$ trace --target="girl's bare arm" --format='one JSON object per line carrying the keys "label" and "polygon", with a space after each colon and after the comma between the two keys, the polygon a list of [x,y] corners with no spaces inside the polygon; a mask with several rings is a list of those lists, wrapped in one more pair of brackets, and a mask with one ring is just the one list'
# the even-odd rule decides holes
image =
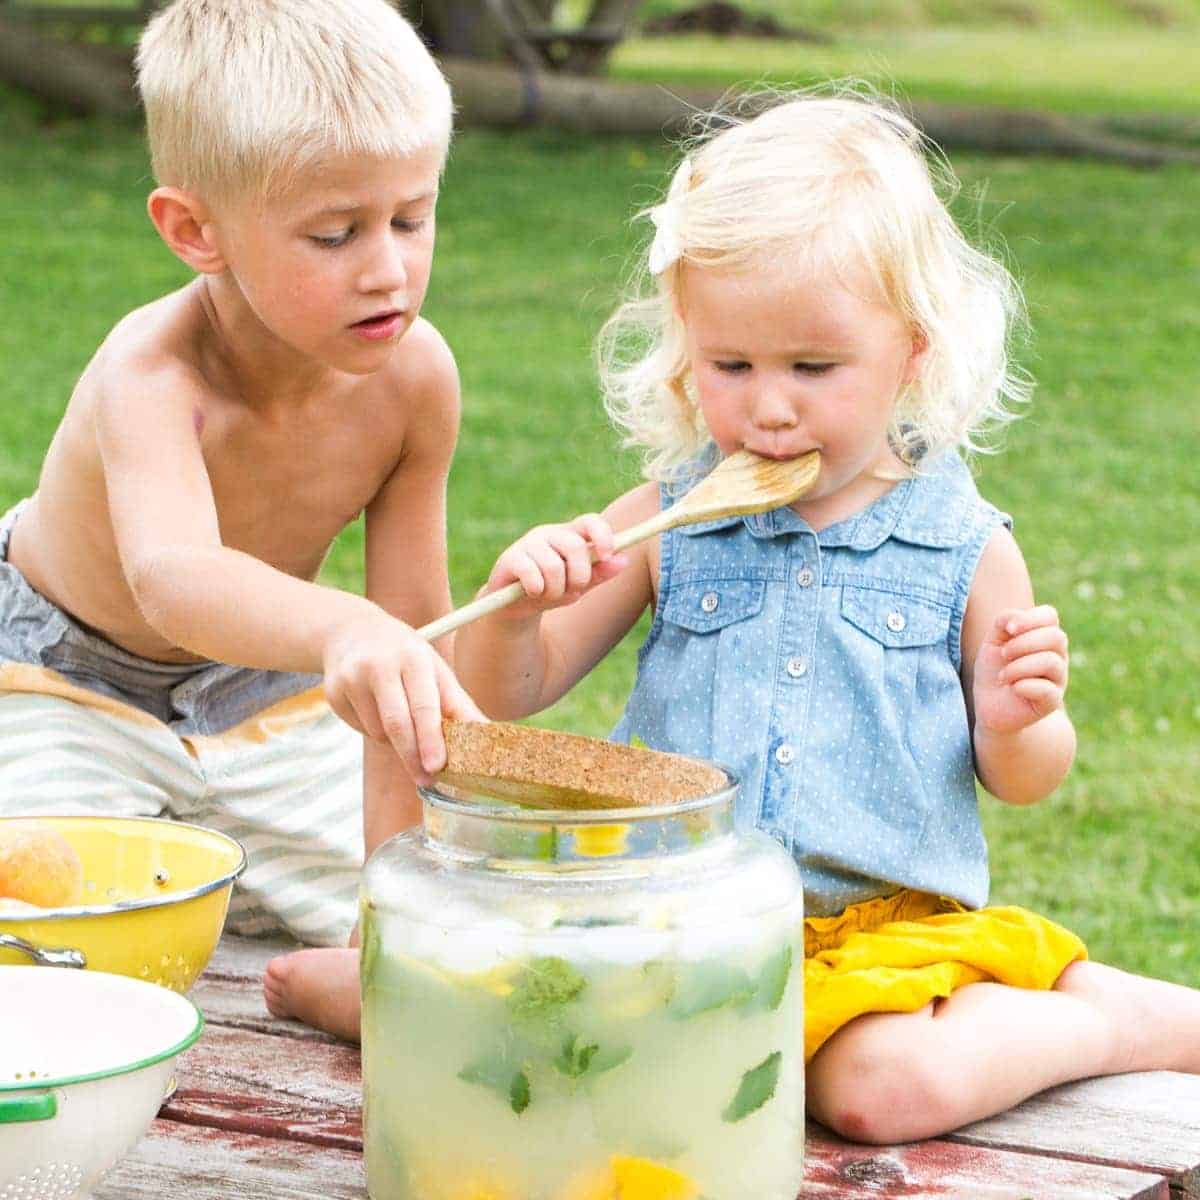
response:
{"label": "girl's bare arm", "polygon": [[[547,708],[592,669],[625,635],[654,597],[653,543],[641,543],[625,552],[629,563],[619,573],[596,584],[593,574],[581,588],[564,588],[564,578],[548,569],[543,573],[544,593],[465,627],[457,635],[456,661],[460,680],[489,717],[513,719]],[[601,518],[611,529],[623,529],[656,513],[659,507],[657,485],[644,484],[625,494],[606,509]],[[501,557],[484,591],[496,590],[517,576],[503,564],[527,541],[523,539]],[[533,557],[543,563],[557,527],[547,527],[543,537],[531,538]],[[578,582],[582,572],[576,562],[572,582]],[[528,574],[527,560],[521,571]]]}

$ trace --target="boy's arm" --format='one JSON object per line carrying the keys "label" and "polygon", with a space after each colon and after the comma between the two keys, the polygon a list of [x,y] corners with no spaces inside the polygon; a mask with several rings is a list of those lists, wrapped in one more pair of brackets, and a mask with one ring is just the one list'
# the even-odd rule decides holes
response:
{"label": "boy's arm", "polygon": [[[199,409],[194,383],[177,367],[143,372],[119,391],[99,397],[95,418],[113,528],[124,574],[144,618],[165,640],[206,658],[256,668],[326,674],[329,696],[337,712],[357,728],[376,734],[384,727],[409,770],[418,775],[440,768],[443,749],[436,715],[415,728],[407,713],[406,692],[462,704],[461,689],[419,637],[369,599],[292,577],[247,554],[222,545],[213,495],[200,447],[195,416]],[[358,682],[360,702],[352,706],[343,700],[349,677]],[[331,671],[339,681],[330,693]]]}
{"label": "boy's arm", "polygon": [[[547,595],[530,598],[464,627],[457,633],[456,656],[460,679],[488,716],[508,720],[540,711],[556,701],[595,666],[625,635],[654,597],[651,567],[652,542],[644,542],[625,550],[628,566],[572,602],[570,593],[564,594],[562,572],[555,582],[540,564],[555,565],[542,530],[534,530],[503,554],[481,594],[496,590],[517,578],[513,560],[525,557],[525,575],[546,576]],[[609,526],[621,530],[652,516],[659,510],[658,486],[649,483],[635,488],[611,504],[602,515]],[[520,552],[529,543],[536,562]],[[551,534],[564,527],[546,527]],[[530,581],[523,579],[528,594]]]}
{"label": "boy's arm", "polygon": [[[436,350],[426,361],[426,374],[406,432],[403,458],[366,508],[366,593],[370,601],[417,628],[450,610],[451,598],[447,569],[446,492],[448,475],[458,433],[460,406],[457,371],[449,350],[435,334]],[[364,738],[364,837],[367,857],[387,838],[420,822],[420,801],[412,780],[401,767],[388,741]],[[435,647],[452,666],[453,637],[443,637]]]}
{"label": "boy's arm", "polygon": [[972,731],[977,776],[990,793],[1010,804],[1035,803],[1054,791],[1066,776],[1075,755],[1075,730],[1063,705],[1068,673],[1067,638],[1052,607],[1034,606],[1032,584],[1018,545],[1006,528],[995,532],[980,560],[965,613],[962,636],[962,678]]}

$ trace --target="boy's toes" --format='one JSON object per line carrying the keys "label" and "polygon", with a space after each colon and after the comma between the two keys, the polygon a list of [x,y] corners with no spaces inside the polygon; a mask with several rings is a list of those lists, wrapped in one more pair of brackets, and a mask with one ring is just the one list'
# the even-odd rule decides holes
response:
{"label": "boy's toes", "polygon": [[341,1039],[358,1042],[360,1026],[359,966],[357,949],[307,949],[273,959],[267,965],[263,980],[264,1001],[269,1012],[276,1017],[297,1019]]}

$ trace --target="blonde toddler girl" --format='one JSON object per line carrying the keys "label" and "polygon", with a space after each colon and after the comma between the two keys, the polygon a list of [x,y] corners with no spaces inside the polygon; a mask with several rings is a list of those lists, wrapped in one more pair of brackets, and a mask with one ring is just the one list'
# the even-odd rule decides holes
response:
{"label": "blonde toddler girl", "polygon": [[[1008,364],[1007,346],[1021,298],[1005,268],[965,242],[936,190],[950,175],[904,116],[874,99],[828,93],[794,95],[747,119],[729,118],[692,145],[652,217],[651,293],[621,306],[602,337],[602,367],[610,413],[647,455],[647,479],[599,515],[531,531],[499,558],[486,590],[520,580],[528,598],[459,634],[460,678],[489,716],[516,719],[552,704],[614,647],[648,606],[654,613],[633,692],[614,736],[725,763],[740,776],[740,818],[777,836],[801,865],[806,891],[806,1039],[809,1109],[816,1118],[854,1140],[893,1142],[931,1136],[1003,1109],[1050,1085],[1085,1076],[1146,1068],[1200,1071],[1200,993],[1093,964],[1075,935],[1019,907],[987,908],[988,872],[974,781],[1008,804],[1032,804],[1055,790],[1072,764],[1076,735],[1063,705],[1068,673],[1067,638],[1052,607],[1038,604],[1008,517],[980,498],[961,456],[1029,390]],[[788,509],[679,529],[618,555],[611,534],[674,502],[723,456],[741,449],[784,460],[818,449],[823,465],[816,489]]]}

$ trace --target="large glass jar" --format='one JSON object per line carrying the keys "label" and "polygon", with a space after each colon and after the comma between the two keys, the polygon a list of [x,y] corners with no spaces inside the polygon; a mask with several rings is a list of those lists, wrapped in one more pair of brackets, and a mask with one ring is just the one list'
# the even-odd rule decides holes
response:
{"label": "large glass jar", "polygon": [[714,795],[670,806],[602,812],[530,811],[439,786],[423,791],[424,825],[381,846],[365,867],[362,889],[362,1035],[366,1166],[371,1200],[793,1200],[801,1183],[803,1150],[802,899],[798,870],[786,850],[765,835],[733,826],[734,780]]}

